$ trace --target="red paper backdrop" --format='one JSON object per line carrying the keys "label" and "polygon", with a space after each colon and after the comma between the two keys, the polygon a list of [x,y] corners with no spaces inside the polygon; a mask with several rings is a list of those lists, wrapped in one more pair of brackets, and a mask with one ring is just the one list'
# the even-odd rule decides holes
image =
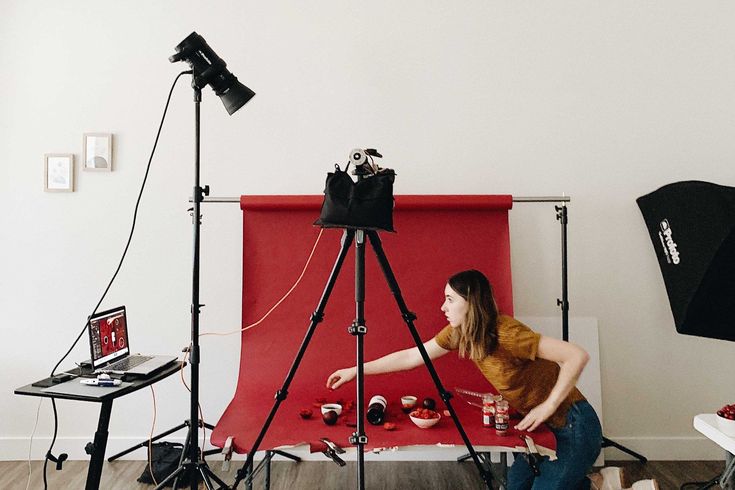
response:
{"label": "red paper backdrop", "polygon": [[[508,210],[512,205],[512,196],[396,196],[394,222],[397,233],[380,233],[383,245],[408,307],[419,316],[415,324],[423,341],[431,339],[447,323],[440,309],[447,278],[460,270],[475,268],[485,273],[493,284],[499,308],[506,313],[513,314],[508,223]],[[249,451],[274,403],[274,394],[281,388],[306,333],[340,248],[341,229],[325,229],[307,272],[294,292],[261,324],[243,333],[237,392],[211,435],[211,443],[221,448],[228,436],[234,436],[233,447],[238,454]],[[342,416],[334,427],[323,424],[316,400],[356,400],[354,382],[332,392],[325,387],[327,376],[338,368],[355,365],[357,340],[346,331],[355,317],[353,243],[325,310],[325,320],[318,325],[289,389],[289,396],[281,405],[259,450],[308,442],[313,450],[324,449],[318,438],[327,437],[344,447],[355,429],[344,424],[355,419],[355,410]],[[298,278],[320,229],[311,225],[319,214],[322,196],[242,196],[240,205],[243,210],[243,327],[255,322],[276,303]],[[400,410],[400,396],[434,397],[441,412],[444,407],[426,367],[405,372],[365,377],[366,402],[376,393],[388,398],[388,420],[397,424],[395,432],[367,424],[368,448],[412,445],[463,444],[450,417],[444,417],[433,429],[419,430]],[[365,359],[370,361],[389,352],[415,346],[368,241],[366,246]],[[434,363],[445,389],[458,387],[484,392],[494,390],[473,363],[450,353]],[[481,426],[481,412],[456,396],[452,402],[473,445],[517,447],[518,435],[499,437]],[[538,444],[554,448],[553,435],[546,429],[533,435]],[[311,407],[315,416],[309,420],[300,419],[298,412]]]}

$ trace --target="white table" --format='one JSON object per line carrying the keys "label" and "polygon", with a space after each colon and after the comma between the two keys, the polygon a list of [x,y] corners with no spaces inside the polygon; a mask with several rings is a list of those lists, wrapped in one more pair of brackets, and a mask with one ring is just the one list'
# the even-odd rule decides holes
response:
{"label": "white table", "polygon": [[700,414],[694,417],[693,425],[695,429],[720,446],[726,451],[726,466],[722,475],[719,479],[719,485],[724,489],[735,489],[735,456],[735,438],[723,434],[719,429],[717,421],[717,416],[714,414]]}

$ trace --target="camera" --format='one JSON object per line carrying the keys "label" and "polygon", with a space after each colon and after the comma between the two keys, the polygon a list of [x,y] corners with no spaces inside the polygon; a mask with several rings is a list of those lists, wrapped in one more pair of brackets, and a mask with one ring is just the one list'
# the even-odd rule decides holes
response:
{"label": "camera", "polygon": [[374,161],[373,157],[382,158],[382,155],[375,149],[363,149],[358,148],[351,150],[348,160],[348,167],[351,163],[354,169],[352,174],[361,177],[375,175],[382,170]]}

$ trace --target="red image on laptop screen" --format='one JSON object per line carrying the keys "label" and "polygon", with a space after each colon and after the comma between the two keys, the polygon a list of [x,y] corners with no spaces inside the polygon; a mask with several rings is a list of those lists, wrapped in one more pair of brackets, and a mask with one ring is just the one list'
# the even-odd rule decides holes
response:
{"label": "red image on laptop screen", "polygon": [[101,365],[128,354],[129,353],[126,314],[124,306],[115,309],[100,313],[90,318],[89,328],[91,349],[93,364],[95,368]]}

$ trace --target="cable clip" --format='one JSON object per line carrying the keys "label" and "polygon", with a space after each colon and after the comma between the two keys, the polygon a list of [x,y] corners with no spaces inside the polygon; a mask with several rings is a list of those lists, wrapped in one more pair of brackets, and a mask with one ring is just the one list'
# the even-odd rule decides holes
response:
{"label": "cable clip", "polygon": [[53,456],[49,450],[46,455],[46,459],[47,459],[55,463],[56,463],[56,469],[57,471],[62,470],[62,466],[63,462],[67,460],[69,455],[65,453],[61,453],[58,457]]}
{"label": "cable clip", "polygon": [[353,433],[351,437],[349,439],[350,444],[355,445],[359,444],[363,444],[364,445],[368,443],[368,438],[366,435],[362,435],[358,436],[357,433]]}
{"label": "cable clip", "polygon": [[417,316],[414,312],[408,311],[402,315],[403,319],[407,323],[417,320]]}
{"label": "cable clip", "polygon": [[357,325],[353,323],[349,328],[348,326],[348,332],[352,335],[363,335],[367,333],[367,327],[363,325]]}

